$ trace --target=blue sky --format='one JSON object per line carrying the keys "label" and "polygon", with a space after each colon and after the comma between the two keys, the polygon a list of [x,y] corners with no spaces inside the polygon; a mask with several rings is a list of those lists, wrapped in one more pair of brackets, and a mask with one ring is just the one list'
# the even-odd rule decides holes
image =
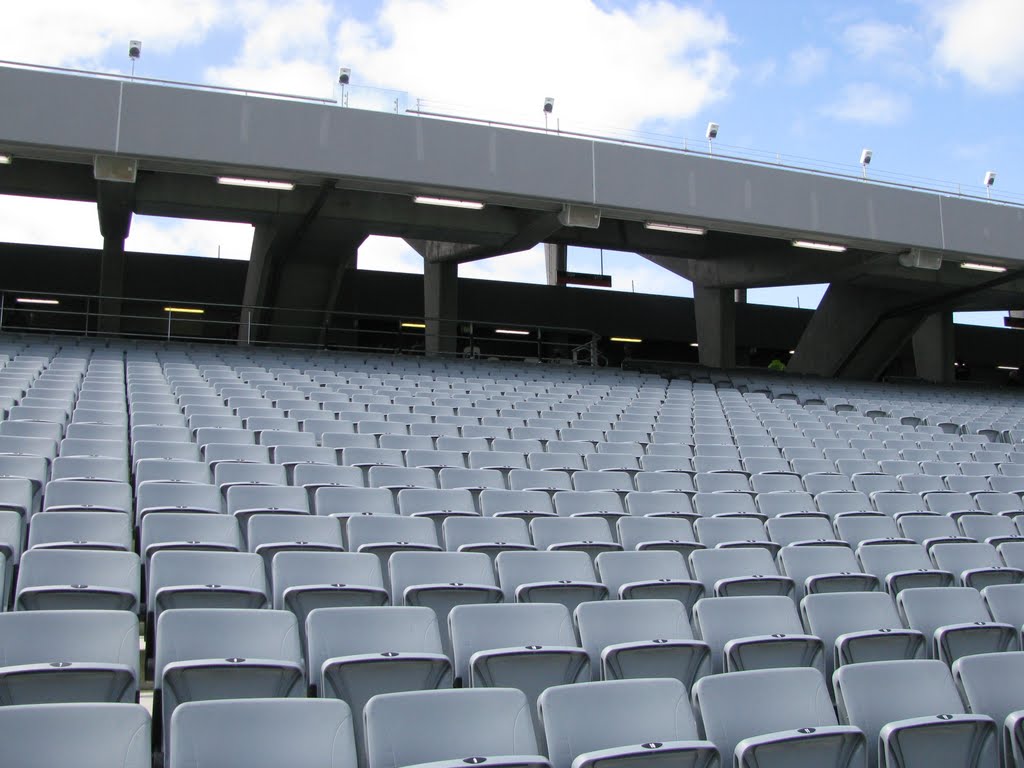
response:
{"label": "blue sky", "polygon": [[[932,184],[977,195],[986,170],[999,173],[994,193],[1024,203],[1024,161],[1018,145],[1024,114],[1024,48],[1017,39],[1024,24],[1022,0],[703,0],[666,2],[599,0],[107,0],[101,3],[55,0],[9,8],[0,31],[0,59],[127,73],[127,40],[143,39],[138,75],[334,98],[337,66],[352,67],[351,107],[387,108],[397,96],[402,104],[541,125],[543,97],[556,97],[554,118],[562,128],[634,135],[700,146],[707,121],[721,124],[716,151],[772,157],[855,173],[861,148],[875,152],[869,171],[876,178]],[[86,206],[0,198],[0,239],[96,246],[99,237],[94,210]],[[249,227],[137,217],[129,248],[245,259],[252,233]],[[631,254],[604,253],[604,269],[613,275],[614,289],[690,295],[688,283]],[[543,258],[535,251],[462,266],[459,274],[494,279],[543,280]],[[421,261],[400,241],[373,238],[361,249],[360,267],[421,272]],[[824,286],[803,286],[752,291],[750,300],[815,307]],[[573,249],[569,268],[597,272],[602,254]],[[1002,324],[996,312],[980,321]]]}

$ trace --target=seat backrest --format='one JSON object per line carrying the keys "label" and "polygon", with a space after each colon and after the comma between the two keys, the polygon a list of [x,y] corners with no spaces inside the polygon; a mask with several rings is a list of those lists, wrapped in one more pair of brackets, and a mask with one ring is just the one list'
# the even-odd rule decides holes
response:
{"label": "seat backrest", "polygon": [[285,609],[285,593],[288,588],[313,585],[344,584],[352,586],[383,588],[383,580],[379,558],[372,554],[349,552],[328,552],[286,551],[275,554],[272,564],[272,582],[274,593],[273,605],[275,609]]}
{"label": "seat backrest", "polygon": [[822,541],[835,539],[834,531],[828,519],[816,516],[797,515],[788,517],[775,517],[767,520],[765,527],[771,540],[785,546],[798,541]]}
{"label": "seat backrest", "polygon": [[540,697],[538,706],[544,726],[552,768],[570,768],[577,755],[604,749],[651,742],[688,741],[699,739],[696,721],[684,686],[680,681],[668,678],[606,681],[556,686],[547,689]]}
{"label": "seat backrest", "polygon": [[596,559],[596,564],[601,580],[608,587],[609,597],[613,599],[618,596],[619,588],[624,584],[643,581],[657,581],[662,579],[685,580],[691,578],[686,561],[680,552],[669,550],[651,550],[641,551],[627,550],[622,552],[601,552]]}
{"label": "seat backrest", "polygon": [[918,570],[930,570],[934,568],[923,545],[917,544],[885,544],[883,545],[863,545],[858,547],[856,551],[857,558],[865,572],[873,574],[883,580],[890,574],[897,571]]}
{"label": "seat backrest", "polygon": [[389,563],[393,599],[392,603],[399,606],[405,604],[404,593],[407,588],[415,585],[434,584],[455,584],[496,586],[493,567],[490,559],[485,553],[455,552],[397,552],[391,555]]}
{"label": "seat backrest", "polygon": [[617,524],[619,538],[624,550],[635,550],[644,542],[667,541],[691,542],[696,541],[692,525],[688,519],[681,517],[637,517],[629,516],[618,519]]}
{"label": "seat backrest", "polygon": [[1024,709],[1024,698],[1019,686],[1005,684],[1010,680],[1018,680],[1024,672],[1024,652],[1011,651],[999,653],[990,653],[962,656],[953,663],[952,670],[954,681],[969,705],[971,712],[989,716],[998,724],[1004,723],[1009,714]]}
{"label": "seat backrest", "polygon": [[500,585],[505,595],[506,602],[514,602],[517,587],[523,584],[548,581],[571,581],[594,582],[596,577],[590,556],[586,552],[570,551],[509,551],[499,553],[495,560]]}
{"label": "seat backrest", "polygon": [[848,547],[840,546],[785,546],[778,552],[778,563],[782,572],[794,581],[799,597],[804,594],[806,578],[824,574],[859,573],[861,569],[852,550]]}
{"label": "seat backrest", "polygon": [[133,612],[100,610],[49,610],[45,611],[24,611],[0,613],[0,634],[4,639],[0,647],[0,666],[5,667],[61,661],[122,664],[133,669],[137,677],[139,664],[138,641],[138,618]]}
{"label": "seat backrest", "polygon": [[724,578],[760,575],[777,575],[778,571],[771,553],[767,549],[739,547],[724,549],[708,549],[696,550],[690,554],[690,568],[695,578],[703,583],[707,594],[712,595],[717,581]]}
{"label": "seat backrest", "polygon": [[330,517],[288,514],[262,514],[249,518],[247,539],[250,551],[255,552],[260,545],[267,544],[305,542],[315,544],[325,544],[342,547],[341,527],[336,519]]}
{"label": "seat backrest", "polygon": [[748,493],[730,492],[697,492],[692,498],[694,509],[702,516],[711,516],[721,514],[758,514],[754,501],[753,496]]}
{"label": "seat backrest", "polygon": [[138,602],[140,587],[140,559],[134,552],[63,549],[36,549],[23,552],[17,582],[17,593],[26,588],[62,585],[84,585],[90,587],[119,589],[132,593]]}
{"label": "seat backrest", "polygon": [[54,480],[45,485],[43,509],[46,510],[64,507],[69,508],[86,509],[94,507],[98,509],[130,513],[132,509],[132,488],[128,483],[116,482],[99,482],[83,480]]}
{"label": "seat backrest", "polygon": [[694,525],[698,540],[708,548],[713,548],[719,544],[727,542],[753,541],[765,541],[769,538],[759,518],[753,517],[705,517],[697,520]]}
{"label": "seat backrest", "polygon": [[707,597],[697,601],[693,613],[693,624],[696,635],[710,646],[712,654],[712,665],[715,672],[721,672],[723,668],[723,653],[726,642],[735,638],[781,634],[804,634],[794,601],[784,596],[734,596],[730,597]]}
{"label": "seat backrest", "polygon": [[455,552],[461,545],[480,544],[494,544],[501,542],[511,544],[532,544],[526,521],[515,517],[480,517],[454,516],[445,519],[442,526],[446,549]]}
{"label": "seat backrest", "polygon": [[239,587],[253,589],[268,594],[264,565],[261,556],[252,553],[173,550],[164,550],[154,554],[151,560],[148,575],[148,605],[151,609],[155,606],[157,593],[161,588],[179,586],[216,584],[225,587]]}
{"label": "seat backrest", "polygon": [[870,539],[903,538],[893,518],[883,515],[856,515],[842,517],[835,520],[834,525],[839,537],[849,543],[852,547],[856,547],[863,541]]}
{"label": "seat backrest", "polygon": [[755,502],[760,512],[770,518],[786,513],[809,512],[815,513],[819,511],[811,494],[805,492],[791,491],[777,491],[766,493],[759,493],[755,498]]}
{"label": "seat backrest", "polygon": [[403,542],[418,544],[438,545],[435,525],[430,519],[424,518],[374,514],[376,515],[357,515],[349,519],[347,526],[347,537],[350,551],[358,551],[361,546],[371,544]]}
{"label": "seat backrest", "polygon": [[681,514],[690,515],[694,513],[693,507],[690,496],[683,492],[665,493],[654,493],[634,492],[626,495],[626,504],[630,515],[639,517],[655,515],[662,516],[672,514]]}
{"label": "seat backrest", "polygon": [[892,599],[886,592],[838,592],[807,595],[801,602],[801,613],[808,631],[821,639],[826,645],[826,659],[832,658],[832,650],[838,637],[844,634],[861,631],[884,629],[902,629],[903,625]]}
{"label": "seat backrest", "polygon": [[223,503],[221,495],[216,485],[181,482],[151,482],[143,482],[139,487],[136,496],[136,505],[138,514],[150,509],[189,511],[189,510],[214,513],[223,512]]}
{"label": "seat backrest", "polygon": [[689,618],[683,604],[676,600],[648,599],[583,602],[576,608],[575,617],[581,644],[590,656],[592,673],[600,677],[601,654],[604,648],[612,644],[638,641],[650,641],[655,639],[686,640],[693,639]]}
{"label": "seat backrest", "polygon": [[992,621],[977,590],[967,587],[926,587],[902,590],[896,597],[897,610],[906,625],[922,632],[926,638],[932,638],[934,631],[940,627],[953,624]]}
{"label": "seat backrest", "polygon": [[315,507],[318,515],[358,516],[363,515],[396,515],[397,511],[392,491],[382,488],[342,487],[329,486],[318,488],[315,493]]}
{"label": "seat backrest", "polygon": [[1000,568],[1005,567],[994,546],[990,544],[980,542],[978,543],[959,543],[935,544],[931,549],[931,555],[936,565],[940,569],[949,571],[957,575],[966,570],[976,568]]}
{"label": "seat backrest", "polygon": [[716,745],[722,755],[732,755],[738,743],[747,738],[777,732],[838,725],[827,686],[820,670],[805,667],[743,671],[709,676],[697,681],[693,691],[693,705],[704,724],[707,739]]}
{"label": "seat backrest", "polygon": [[1024,584],[998,584],[985,587],[981,593],[986,606],[993,620],[1019,627],[1024,626]]}
{"label": "seat backrest", "polygon": [[531,520],[530,529],[534,543],[539,550],[546,550],[549,546],[574,542],[615,542],[606,520],[600,517],[542,518]]}
{"label": "seat backrest", "polygon": [[248,485],[233,485],[227,489],[226,506],[229,513],[249,510],[297,512],[305,514],[309,512],[308,495],[303,488],[279,485],[264,486]]}
{"label": "seat backrest", "polygon": [[274,699],[233,699],[189,702],[176,707],[170,721],[170,768],[204,768],[208,766],[244,765],[253,768],[274,768],[278,766],[316,765],[325,768],[350,768],[356,765],[354,728],[350,708],[345,702],[335,699],[278,698]]}
{"label": "seat backrest", "polygon": [[409,765],[441,761],[462,762],[472,757],[493,756],[537,755],[539,750],[526,697],[520,690],[506,688],[438,690],[383,694],[370,699],[365,709],[366,739],[369,768],[398,768]]}
{"label": "seat backrest", "polygon": [[405,515],[428,512],[465,512],[476,513],[472,492],[464,489],[425,489],[402,489],[398,494],[398,505],[400,514]]}
{"label": "seat backrest", "polygon": [[624,513],[625,511],[621,497],[614,491],[560,491],[555,493],[553,498],[554,508],[558,515],[567,517],[578,514],[595,513]]}

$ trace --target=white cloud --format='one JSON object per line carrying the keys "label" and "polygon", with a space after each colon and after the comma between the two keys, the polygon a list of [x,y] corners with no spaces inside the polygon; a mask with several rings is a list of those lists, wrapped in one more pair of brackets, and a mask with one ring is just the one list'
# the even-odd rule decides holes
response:
{"label": "white cloud", "polygon": [[65,247],[102,248],[102,238],[99,228],[96,206],[92,203],[62,200],[0,195],[0,239],[4,242],[35,244]]}
{"label": "white cloud", "polygon": [[401,238],[377,236],[370,236],[360,245],[357,256],[357,268],[369,270],[419,274],[423,274],[423,259]]}
{"label": "white cloud", "polygon": [[1021,31],[1024,27],[1024,4],[1018,0],[949,0],[928,6],[941,35],[934,55],[940,66],[947,70],[957,72],[971,84],[993,91],[1009,91],[1024,84],[1024,48],[1021,44]]}
{"label": "white cloud", "polygon": [[126,67],[128,62],[127,51],[129,39],[142,39],[144,55],[154,52],[166,53],[180,46],[201,41],[214,24],[226,17],[229,3],[224,0],[176,0],[172,3],[165,0],[104,0],[99,3],[76,0],[51,0],[47,2],[5,2],[0,30],[0,49],[5,59],[41,64],[86,67],[97,67],[100,59],[112,47],[122,47]]}
{"label": "white cloud", "polygon": [[788,75],[790,80],[797,84],[805,84],[823,74],[827,68],[829,57],[829,51],[812,45],[807,45],[791,52],[788,58]]}
{"label": "white cloud", "polygon": [[843,40],[847,48],[858,57],[865,60],[874,59],[884,56],[894,56],[902,58],[909,44],[917,36],[911,28],[875,20],[869,20],[850,25],[843,32]]}
{"label": "white cloud", "polygon": [[736,70],[726,49],[731,39],[725,20],[697,8],[679,7],[668,2],[642,2],[630,9],[603,10],[592,0],[431,0],[385,0],[373,24],[345,21],[340,26],[337,58],[351,64],[355,81],[404,90],[451,110],[453,105],[474,105],[478,116],[528,116],[533,123],[542,123],[541,103],[544,96],[556,97],[556,117],[564,128],[589,123],[635,127],[647,121],[691,117],[726,94]]}
{"label": "white cloud", "polygon": [[546,270],[543,244],[527,251],[481,260],[460,265],[459,270],[460,277],[499,281],[540,284],[546,283]]}
{"label": "white cloud", "polygon": [[200,220],[184,220],[135,215],[133,219],[129,236],[125,243],[126,250],[130,251],[244,260],[249,260],[254,230],[251,225],[237,223]]}
{"label": "white cloud", "polygon": [[847,85],[841,90],[837,99],[820,110],[822,114],[838,120],[870,124],[886,125],[899,123],[910,115],[911,107],[910,100],[905,94],[892,92],[874,83],[856,83]]}

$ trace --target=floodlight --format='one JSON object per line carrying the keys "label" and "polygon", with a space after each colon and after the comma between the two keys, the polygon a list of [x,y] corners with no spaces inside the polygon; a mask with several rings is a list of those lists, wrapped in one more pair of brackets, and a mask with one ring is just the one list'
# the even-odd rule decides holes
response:
{"label": "floodlight", "polygon": [[873,156],[873,153],[871,149],[866,148],[862,150],[860,157],[860,163],[862,166],[866,166],[870,164]]}
{"label": "floodlight", "polygon": [[351,69],[347,67],[341,67],[339,70],[338,82],[342,85],[347,85],[350,83]]}
{"label": "floodlight", "polygon": [[12,162],[12,157],[7,154],[0,154],[0,165],[10,165]]}
{"label": "floodlight", "polygon": [[713,122],[709,122],[706,129],[706,137],[709,141],[717,138],[720,127],[718,123]]}
{"label": "floodlight", "polygon": [[984,177],[984,185],[987,187],[992,187],[996,178],[996,173],[993,171],[987,171]]}
{"label": "floodlight", "polygon": [[546,97],[544,101],[543,111],[547,114],[552,114],[555,101],[554,97]]}
{"label": "floodlight", "polygon": [[142,47],[142,42],[138,40],[131,40],[129,44],[129,50],[128,54],[130,59],[135,60],[140,59]]}

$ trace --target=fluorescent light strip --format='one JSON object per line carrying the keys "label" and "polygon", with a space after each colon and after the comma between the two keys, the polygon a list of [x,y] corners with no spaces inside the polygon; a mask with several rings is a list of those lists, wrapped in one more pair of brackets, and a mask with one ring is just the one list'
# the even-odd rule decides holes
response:
{"label": "fluorescent light strip", "polygon": [[500,328],[495,330],[495,333],[500,334],[507,335],[522,336],[526,336],[530,335],[530,332],[525,330],[505,329]]}
{"label": "fluorescent light strip", "polygon": [[961,268],[978,271],[998,273],[1003,273],[1007,271],[1007,267],[980,263],[965,262],[960,264]]}
{"label": "fluorescent light strip", "polygon": [[1011,371],[1018,371],[1021,369],[1017,366],[1013,366],[1001,365],[996,368],[1000,370]]}
{"label": "fluorescent light strip", "polygon": [[691,235],[705,235],[707,231],[705,228],[650,221],[646,221],[643,226],[648,230]]}
{"label": "fluorescent light strip", "polygon": [[414,329],[426,329],[426,323],[407,322],[403,322],[399,324],[401,328]]}
{"label": "fluorescent light strip", "polygon": [[296,187],[294,183],[288,182],[248,178],[228,177],[218,177],[217,182],[222,185],[246,187],[287,191],[291,191]]}
{"label": "fluorescent light strip", "polygon": [[0,154],[0,165],[10,165],[12,161],[12,156],[5,154]]}
{"label": "fluorescent light strip", "polygon": [[689,344],[689,346],[693,348],[698,348],[699,346],[700,345],[696,342],[694,342]]}
{"label": "fluorescent light strip", "polygon": [[795,247],[832,252],[845,252],[848,248],[843,245],[820,242],[803,240],[793,240],[791,244]]}
{"label": "fluorescent light strip", "polygon": [[484,203],[476,201],[472,201],[425,196],[415,196],[413,199],[414,203],[428,205],[476,210],[480,210],[484,208]]}
{"label": "fluorescent light strip", "polygon": [[59,305],[59,300],[55,299],[31,298],[24,298],[20,297],[15,299],[17,303],[27,304],[48,305]]}
{"label": "fluorescent light strip", "polygon": [[627,343],[642,343],[643,340],[640,338],[624,337],[611,337],[610,341],[614,342]]}
{"label": "fluorescent light strip", "polygon": [[204,314],[205,310],[197,308],[189,308],[169,306],[164,306],[164,311],[169,313],[192,314],[197,314],[199,315]]}

